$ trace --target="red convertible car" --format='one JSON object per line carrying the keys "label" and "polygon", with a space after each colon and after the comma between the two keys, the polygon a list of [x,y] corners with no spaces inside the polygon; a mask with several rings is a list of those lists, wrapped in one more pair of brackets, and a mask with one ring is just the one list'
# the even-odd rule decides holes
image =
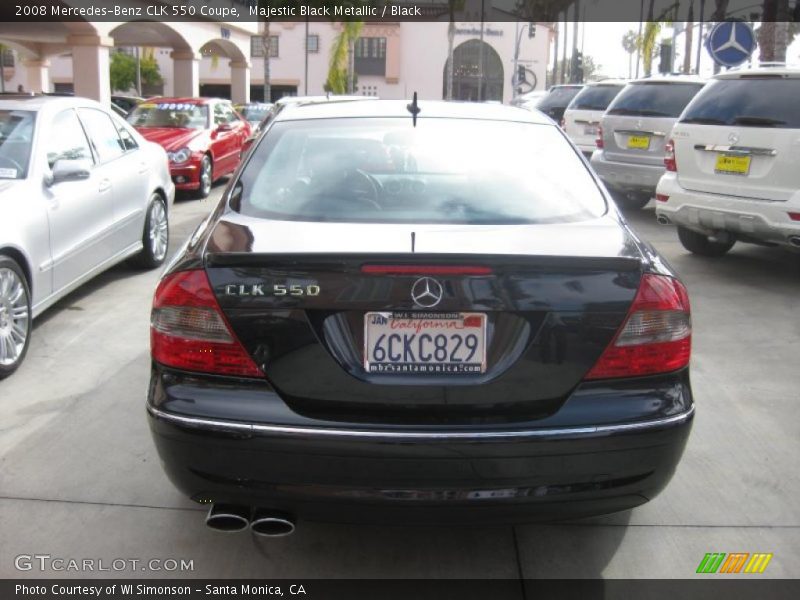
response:
{"label": "red convertible car", "polygon": [[202,199],[208,196],[213,182],[236,169],[241,158],[244,142],[251,136],[251,126],[233,108],[228,100],[197,98],[154,98],[139,104],[129,115],[128,120],[147,140],[160,144],[167,152],[170,164],[170,171],[177,190],[190,190]]}

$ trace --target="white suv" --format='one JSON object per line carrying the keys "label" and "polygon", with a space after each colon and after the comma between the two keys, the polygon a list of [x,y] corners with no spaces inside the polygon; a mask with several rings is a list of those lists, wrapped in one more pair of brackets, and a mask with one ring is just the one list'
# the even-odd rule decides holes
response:
{"label": "white suv", "polygon": [[608,80],[588,83],[573,99],[567,107],[561,124],[571,141],[585,154],[591,155],[595,151],[599,124],[604,113],[609,104],[623,88],[627,82],[623,80]]}
{"label": "white suv", "polygon": [[675,122],[688,104],[702,88],[705,82],[697,77],[684,75],[647,78],[630,82],[613,100],[602,117],[596,142],[597,148],[591,158],[591,164],[611,193],[615,195],[616,202],[624,208],[635,209],[644,207],[653,196],[658,182],[664,171],[664,158],[665,145]]}
{"label": "white suv", "polygon": [[676,223],[680,242],[691,252],[707,256],[721,256],[738,241],[800,248],[800,86],[800,69],[781,66],[731,71],[716,76],[686,108],[672,132],[672,136],[666,147],[666,172],[657,186],[656,210],[659,223]]}

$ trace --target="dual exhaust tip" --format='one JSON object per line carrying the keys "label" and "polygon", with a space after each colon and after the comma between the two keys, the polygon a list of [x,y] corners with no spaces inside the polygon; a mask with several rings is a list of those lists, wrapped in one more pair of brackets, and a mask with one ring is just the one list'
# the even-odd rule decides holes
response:
{"label": "dual exhaust tip", "polygon": [[223,532],[237,532],[245,530],[249,527],[253,534],[265,537],[283,537],[292,534],[296,527],[294,517],[287,513],[270,509],[260,508],[252,509],[246,506],[227,504],[213,504],[209,510],[206,520],[206,525],[212,529]]}

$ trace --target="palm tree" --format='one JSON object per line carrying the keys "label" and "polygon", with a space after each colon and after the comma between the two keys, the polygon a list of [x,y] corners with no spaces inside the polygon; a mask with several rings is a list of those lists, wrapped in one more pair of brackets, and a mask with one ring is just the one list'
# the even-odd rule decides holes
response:
{"label": "palm tree", "polygon": [[634,53],[638,50],[640,44],[639,35],[633,30],[629,30],[622,38],[622,45],[624,49],[629,55],[629,72],[628,79],[632,78],[632,58]]}
{"label": "palm tree", "polygon": [[662,23],[653,21],[648,21],[645,25],[645,29],[642,37],[640,50],[643,58],[644,72],[645,76],[648,77],[652,74],[652,63],[656,46],[656,42],[662,27]]}
{"label": "palm tree", "polygon": [[354,78],[355,74],[354,61],[354,45],[360,34],[364,24],[360,21],[347,21],[342,24],[342,29],[331,48],[328,76],[325,87],[331,92],[339,94],[354,92]]}

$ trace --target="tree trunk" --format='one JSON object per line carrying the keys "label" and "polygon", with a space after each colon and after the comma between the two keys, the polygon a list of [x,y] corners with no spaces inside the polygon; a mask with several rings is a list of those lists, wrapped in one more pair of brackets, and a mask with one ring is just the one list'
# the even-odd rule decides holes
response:
{"label": "tree trunk", "polygon": [[263,102],[267,103],[271,102],[271,85],[270,81],[271,77],[270,70],[270,25],[269,20],[266,20],[264,26],[264,31],[262,37],[262,44],[264,52],[263,63],[263,73],[264,77],[263,92],[264,97]]}
{"label": "tree trunk", "polygon": [[789,0],[764,0],[764,6],[761,26],[758,33],[758,41],[760,49],[760,62],[785,62],[787,47],[789,43],[788,27],[789,13]]}
{"label": "tree trunk", "polygon": [[351,95],[355,93],[354,84],[354,79],[355,75],[354,70],[354,48],[355,40],[350,34],[347,41],[348,47],[348,62],[347,85],[347,93]]}
{"label": "tree trunk", "polygon": [[691,66],[693,42],[694,25],[693,20],[693,7],[690,7],[689,15],[689,19],[687,23],[685,34],[685,47],[684,52],[683,73],[688,75],[691,71]]}
{"label": "tree trunk", "polygon": [[446,88],[445,99],[449,101],[453,99],[453,67],[455,27],[454,18],[452,7],[453,5],[451,1],[451,7],[450,20],[448,26],[448,56],[446,70]]}

